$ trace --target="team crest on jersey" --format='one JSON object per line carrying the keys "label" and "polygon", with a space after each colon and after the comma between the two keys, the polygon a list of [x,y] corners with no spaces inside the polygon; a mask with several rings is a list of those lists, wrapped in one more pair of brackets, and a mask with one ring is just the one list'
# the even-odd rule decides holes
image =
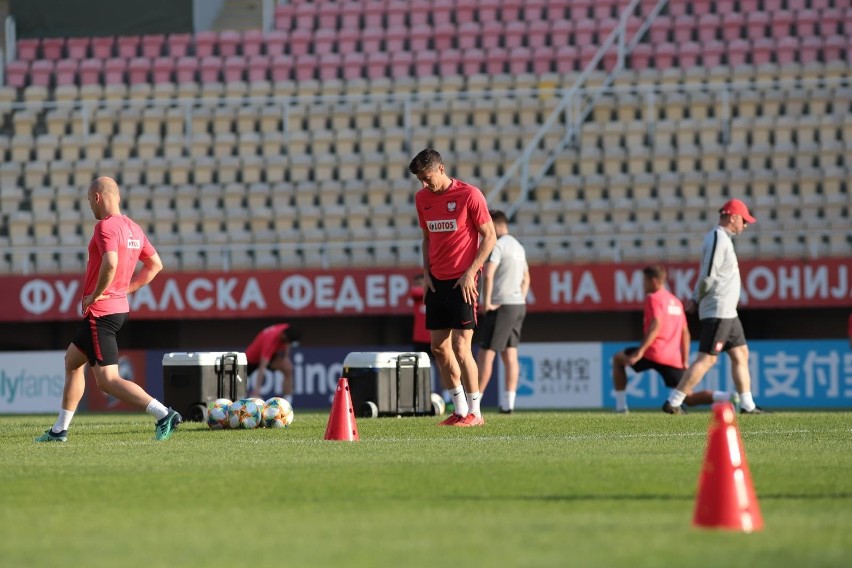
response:
{"label": "team crest on jersey", "polygon": [[127,242],[127,248],[130,249],[141,249],[141,240],[137,239],[128,239]]}
{"label": "team crest on jersey", "polygon": [[455,201],[451,201],[447,202],[447,211],[450,212],[454,212],[456,209],[457,205]]}

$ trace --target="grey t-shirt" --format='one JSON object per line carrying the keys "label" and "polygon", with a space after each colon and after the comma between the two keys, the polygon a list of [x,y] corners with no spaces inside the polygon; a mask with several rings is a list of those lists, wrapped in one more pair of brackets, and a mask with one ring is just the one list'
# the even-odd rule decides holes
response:
{"label": "grey t-shirt", "polygon": [[524,247],[512,235],[506,234],[498,238],[489,258],[489,261],[497,265],[494,277],[491,300],[493,304],[508,305],[517,305],[527,303],[522,291],[523,278],[528,268]]}
{"label": "grey t-shirt", "polygon": [[719,225],[707,234],[703,242],[701,266],[693,295],[693,299],[699,304],[699,319],[717,318],[728,319],[737,317],[737,305],[740,299],[741,283],[739,268],[730,233]]}

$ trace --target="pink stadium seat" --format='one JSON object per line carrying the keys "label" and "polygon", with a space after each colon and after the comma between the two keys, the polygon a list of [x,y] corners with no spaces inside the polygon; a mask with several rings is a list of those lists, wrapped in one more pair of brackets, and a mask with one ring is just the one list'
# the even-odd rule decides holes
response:
{"label": "pink stadium seat", "polygon": [[195,76],[199,65],[199,61],[198,57],[188,56],[177,58],[175,66],[175,77],[177,83],[187,83],[196,82],[196,78]]}
{"label": "pink stadium seat", "polygon": [[740,0],[740,11],[747,15],[758,12],[760,8],[760,0]]}
{"label": "pink stadium seat", "polygon": [[270,58],[265,55],[253,55],[248,58],[246,73],[247,82],[255,82],[266,81],[270,64]]}
{"label": "pink stadium seat", "polygon": [[361,17],[362,7],[360,2],[348,2],[343,4],[340,13],[340,30],[347,30],[345,29],[358,30],[361,28]]}
{"label": "pink stadium seat", "polygon": [[79,67],[79,77],[81,85],[93,85],[100,84],[101,80],[100,76],[103,66],[103,60],[99,59],[91,58],[82,60]]}
{"label": "pink stadium seat", "polygon": [[802,39],[799,51],[799,62],[805,64],[822,59],[821,55],[823,40],[817,36],[810,36]]}
{"label": "pink stadium seat", "polygon": [[577,22],[575,26],[575,43],[579,48],[592,44],[594,32],[597,24],[592,20],[585,19]]}
{"label": "pink stadium seat", "polygon": [[[653,56],[653,47],[649,44],[638,43],[635,47],[629,58],[630,60],[630,68],[634,70],[643,70],[651,67],[651,63]],[[610,69],[613,67],[607,67]]]}
{"label": "pink stadium seat", "polygon": [[679,16],[674,20],[673,27],[673,35],[675,43],[683,43],[692,41],[697,34],[697,27],[695,18],[691,16]]}
{"label": "pink stadium seat", "polygon": [[332,53],[326,53],[319,55],[318,72],[320,80],[325,81],[338,79],[340,75],[340,65],[341,59],[339,55]]}
{"label": "pink stadium seat", "polygon": [[461,60],[462,68],[462,73],[467,76],[482,73],[483,67],[486,60],[486,55],[483,50],[476,48],[470,48],[463,51]]}
{"label": "pink stadium seat", "polygon": [[468,2],[457,2],[455,9],[457,23],[461,24],[475,20],[474,16],[476,5],[475,7],[475,2],[470,1]]}
{"label": "pink stadium seat", "polygon": [[477,22],[470,21],[463,23],[457,27],[457,48],[463,50],[475,48],[478,42],[480,33],[480,24]]}
{"label": "pink stadium seat", "polygon": [[785,37],[777,40],[775,51],[778,65],[784,65],[796,62],[797,53],[799,49],[799,40],[795,37]]}
{"label": "pink stadium seat", "polygon": [[91,43],[91,50],[93,58],[107,59],[112,57],[115,40],[115,38],[110,36],[103,36],[99,37],[93,37]]}
{"label": "pink stadium seat", "polygon": [[593,59],[597,53],[598,49],[598,45],[586,45],[580,47],[579,54],[579,59],[580,69],[584,69]]}
{"label": "pink stadium seat", "polygon": [[689,15],[687,10],[691,7],[691,3],[683,2],[670,2],[667,6],[671,15],[676,18],[685,15]]}
{"label": "pink stadium seat", "polygon": [[[408,38],[408,34],[405,28],[391,28],[386,31],[384,35],[384,50],[391,54],[395,52],[405,50]],[[345,53],[342,50],[341,53]]]}
{"label": "pink stadium seat", "polygon": [[498,47],[486,50],[486,60],[485,65],[486,73],[493,75],[502,74],[507,72],[508,64],[509,63],[508,52],[502,48]]}
{"label": "pink stadium seat", "polygon": [[212,83],[220,81],[220,75],[223,65],[223,58],[213,55],[202,57],[199,66],[199,75],[201,83]]}
{"label": "pink stadium seat", "polygon": [[241,56],[232,55],[225,58],[223,70],[223,80],[230,83],[243,81],[247,65],[247,59]]}
{"label": "pink stadium seat", "polygon": [[722,57],[725,52],[725,48],[724,44],[718,41],[708,41],[703,43],[703,65],[706,67],[714,67],[722,64]]}
{"label": "pink stadium seat", "polygon": [[433,5],[432,20],[432,24],[435,29],[450,28],[454,27],[452,19],[453,13],[455,8],[456,0],[434,0]]}
{"label": "pink stadium seat", "polygon": [[167,46],[169,55],[175,58],[186,57],[189,53],[189,47],[192,42],[192,36],[189,34],[172,34],[168,36]]}
{"label": "pink stadium seat", "polygon": [[775,42],[770,38],[758,38],[751,41],[752,59],[752,64],[757,66],[769,63],[773,61]]}
{"label": "pink stadium seat", "polygon": [[438,61],[438,73],[441,75],[451,76],[459,74],[462,60],[461,52],[457,50],[447,50],[441,52]]}
{"label": "pink stadium seat", "polygon": [[294,21],[295,25],[295,29],[301,29],[310,31],[315,29],[315,19],[317,12],[317,4],[313,2],[300,2],[295,7]]}
{"label": "pink stadium seat", "polygon": [[721,17],[717,14],[711,14],[705,13],[700,16],[698,20],[698,37],[699,41],[706,42],[715,40],[721,27]]}
{"label": "pink stadium seat", "polygon": [[[362,78],[365,76],[365,67],[367,59],[364,53],[356,51],[353,51],[343,54],[343,61],[342,65],[343,79],[348,80]],[[408,52],[397,51],[390,54],[395,61],[402,56],[408,56],[408,63],[411,63],[411,54]],[[408,75],[407,71],[399,74],[399,76]]]}
{"label": "pink stadium seat", "polygon": [[162,55],[163,47],[165,40],[165,35],[161,34],[150,34],[141,36],[141,56],[153,59],[160,57]]}
{"label": "pink stadium seat", "polygon": [[294,56],[298,57],[309,53],[312,40],[312,31],[307,29],[296,29],[291,32],[289,36],[288,47],[289,45],[289,53]]}
{"label": "pink stadium seat", "polygon": [[729,41],[745,37],[744,30],[746,22],[746,18],[743,14],[735,12],[724,13],[722,24],[722,37],[725,41]]}
{"label": "pink stadium seat", "polygon": [[360,41],[361,45],[361,51],[366,54],[370,54],[381,50],[381,44],[384,34],[384,30],[379,27],[373,27],[371,28],[366,28],[362,30]]}
{"label": "pink stadium seat", "polygon": [[275,26],[276,29],[287,31],[293,28],[293,18],[295,10],[293,2],[288,2],[283,4],[276,3],[274,14]]}
{"label": "pink stadium seat", "polygon": [[30,39],[19,39],[17,42],[17,59],[25,61],[30,61],[35,60],[38,56],[38,50],[40,42],[40,39],[36,38]]}
{"label": "pink stadium seat", "polygon": [[[693,13],[697,15],[703,14],[710,13],[715,2],[714,0],[691,0],[690,2],[693,6]],[[718,10],[715,11],[718,13]]]}
{"label": "pink stadium seat", "polygon": [[88,56],[88,52],[91,40],[89,37],[73,37],[66,40],[66,52],[68,58],[80,60],[84,59]]}
{"label": "pink stadium seat", "polygon": [[437,51],[440,52],[453,48],[453,44],[455,43],[455,31],[450,26],[443,26],[434,30],[432,37],[432,41],[433,43],[432,48]]}
{"label": "pink stadium seat", "polygon": [[574,30],[574,24],[569,20],[561,20],[551,20],[549,23],[549,29],[550,45],[556,48],[565,45],[569,45],[570,37]]}
{"label": "pink stadium seat", "polygon": [[[834,8],[828,8],[820,11],[820,19],[821,35],[825,37],[843,34],[843,13],[840,9]],[[852,28],[848,31],[852,32]]]}
{"label": "pink stadium seat", "polygon": [[262,30],[247,30],[242,33],[240,44],[241,46],[241,52],[243,56],[248,57],[256,56],[261,54],[264,41],[264,36]]}
{"label": "pink stadium seat", "polygon": [[199,59],[214,55],[215,47],[218,40],[218,36],[216,32],[208,31],[202,31],[195,34],[194,43],[195,54]]}
{"label": "pink stadium seat", "polygon": [[524,74],[530,72],[532,69],[532,52],[529,48],[520,46],[509,49],[508,58],[509,71],[514,74]]}
{"label": "pink stadium seat", "polygon": [[225,58],[237,55],[238,47],[241,42],[241,37],[239,32],[229,30],[221,32],[218,37],[218,53],[221,57]]}
{"label": "pink stadium seat", "polygon": [[388,54],[383,52],[376,52],[367,54],[366,72],[369,79],[375,79],[387,77],[390,58]]}
{"label": "pink stadium seat", "polygon": [[424,2],[416,2],[409,4],[409,11],[408,15],[409,19],[409,27],[414,28],[419,26],[428,25],[431,8],[430,3]]}
{"label": "pink stadium seat", "polygon": [[794,14],[788,11],[776,11],[771,14],[771,26],[772,36],[778,39],[790,35],[792,30],[792,25],[795,19]]}
{"label": "pink stadium seat", "polygon": [[141,36],[118,36],[116,40],[116,50],[119,57],[130,59],[138,56],[141,44]]}
{"label": "pink stadium seat", "polygon": [[527,45],[533,49],[550,45],[549,42],[549,25],[547,21],[539,20],[540,21],[529,22],[527,25]]}
{"label": "pink stadium seat", "polygon": [[127,68],[127,61],[122,58],[111,58],[104,61],[104,84],[121,84],[125,83],[125,72]]}
{"label": "pink stadium seat", "polygon": [[604,41],[619,24],[619,20],[614,18],[606,18],[594,21],[594,28],[597,33],[597,42],[599,43]]}
{"label": "pink stadium seat", "polygon": [[738,66],[747,64],[751,50],[751,45],[747,40],[739,39],[735,39],[727,43],[728,61],[728,65],[734,66]]}
{"label": "pink stadium seat", "polygon": [[337,52],[343,54],[359,50],[359,44],[361,33],[359,29],[353,28],[339,30],[337,36]]}
{"label": "pink stadium seat", "polygon": [[819,14],[813,10],[807,9],[796,11],[794,23],[796,35],[801,38],[805,38],[810,36],[819,34],[817,23],[819,22]]}
{"label": "pink stadium seat", "polygon": [[39,59],[32,62],[30,69],[30,77],[29,84],[37,86],[42,86],[46,87],[50,85],[51,78],[54,70],[54,61],[45,59]]}
{"label": "pink stadium seat", "polygon": [[555,67],[556,72],[561,73],[569,73],[574,72],[577,68],[579,57],[579,53],[577,48],[571,45],[563,45],[556,50]]}
{"label": "pink stadium seat", "polygon": [[493,21],[487,21],[482,24],[480,39],[480,47],[485,50],[496,48],[500,46],[503,31],[503,27],[499,22]]}
{"label": "pink stadium seat", "polygon": [[824,61],[829,62],[843,59],[846,54],[852,46],[846,37],[841,35],[832,35],[824,39],[823,47]]}
{"label": "pink stadium seat", "polygon": [[318,29],[314,31],[312,40],[313,48],[313,53],[317,55],[321,55],[333,53],[336,40],[336,31],[331,29]]}
{"label": "pink stadium seat", "polygon": [[483,22],[496,21],[498,10],[502,0],[477,0],[477,12],[479,21]]}
{"label": "pink stadium seat", "polygon": [[678,52],[676,46],[671,43],[661,43],[655,45],[654,55],[655,67],[658,69],[666,69],[675,65]]}
{"label": "pink stadium seat", "polygon": [[419,25],[411,29],[409,39],[410,51],[417,53],[430,49],[430,42],[432,35],[432,28],[424,23],[423,25]]}
{"label": "pink stadium seat", "polygon": [[669,37],[670,33],[673,33],[674,25],[674,18],[666,15],[659,15],[649,29],[651,44],[656,45],[669,41]]}
{"label": "pink stadium seat", "polygon": [[42,59],[56,60],[61,59],[63,50],[65,43],[65,38],[43,38],[41,44]]}
{"label": "pink stadium seat", "polygon": [[27,61],[18,60],[7,63],[5,71],[6,75],[6,83],[10,86],[17,88],[22,88],[26,86],[27,82],[27,77],[30,63]]}
{"label": "pink stadium seat", "polygon": [[289,32],[273,30],[266,34],[263,41],[266,55],[273,57],[287,53],[287,47],[289,40]]}
{"label": "pink stadium seat", "polygon": [[769,15],[767,13],[758,11],[753,11],[749,12],[746,12],[746,26],[748,38],[752,40],[771,36],[770,23]]}
{"label": "pink stadium seat", "polygon": [[521,21],[512,21],[505,24],[503,35],[504,41],[504,47],[510,50],[523,46],[527,35],[527,28],[525,23]]}
{"label": "pink stadium seat", "polygon": [[320,29],[336,30],[338,27],[338,21],[339,5],[336,3],[331,3],[323,2],[318,4],[317,19],[317,28]]}
{"label": "pink stadium seat", "polygon": [[540,46],[532,48],[533,65],[532,72],[539,75],[550,73],[553,69],[555,54],[554,48],[550,46]]}
{"label": "pink stadium seat", "polygon": [[618,2],[614,2],[611,0],[598,0],[591,3],[591,14],[595,19],[600,20],[607,18],[614,17],[613,11],[613,7],[618,6]]}
{"label": "pink stadium seat", "polygon": [[419,76],[426,76],[434,73],[436,63],[438,58],[436,53],[432,51],[424,51],[420,53],[417,53],[414,62],[415,70],[415,74]]}
{"label": "pink stadium seat", "polygon": [[678,62],[680,67],[685,69],[693,67],[698,65],[701,52],[702,52],[702,47],[698,44],[694,42],[686,42],[678,46]]}
{"label": "pink stadium seat", "polygon": [[392,78],[397,78],[408,77],[412,75],[412,70],[415,59],[414,54],[408,51],[394,51],[389,55],[391,56],[389,73]]}
{"label": "pink stadium seat", "polygon": [[315,56],[308,54],[300,55],[295,58],[294,74],[296,81],[301,81],[314,79],[318,62]]}
{"label": "pink stadium seat", "polygon": [[149,83],[149,73],[152,67],[152,61],[145,57],[137,57],[131,59],[128,64],[128,82],[132,85],[137,84]]}
{"label": "pink stadium seat", "polygon": [[715,0],[715,12],[723,16],[735,12],[738,3],[734,0]]}
{"label": "pink stadium seat", "polygon": [[284,55],[277,55],[272,58],[270,64],[270,77],[273,82],[278,83],[290,81],[292,71],[294,64],[293,60],[290,56]]}
{"label": "pink stadium seat", "polygon": [[385,7],[383,3],[370,2],[368,3],[362,3],[362,26],[365,28],[383,28],[383,19]]}
{"label": "pink stadium seat", "polygon": [[169,57],[158,57],[153,60],[151,68],[152,80],[153,84],[163,84],[173,82],[172,78],[175,68],[176,59]]}

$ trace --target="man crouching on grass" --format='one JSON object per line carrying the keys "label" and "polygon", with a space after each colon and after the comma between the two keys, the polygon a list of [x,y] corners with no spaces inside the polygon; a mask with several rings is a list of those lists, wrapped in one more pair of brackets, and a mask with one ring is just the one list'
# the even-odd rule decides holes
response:
{"label": "man crouching on grass", "polygon": [[[67,350],[65,357],[65,380],[61,409],[54,426],[35,439],[36,442],[67,442],[67,431],[84,392],[85,386],[84,366],[88,361],[99,389],[112,396],[146,411],[156,419],[155,436],[157,440],[167,440],[182,421],[181,416],[152,397],[140,386],[121,377],[118,371],[118,349],[116,334],[128,320],[129,306],[127,295],[148,284],[163,268],[159,255],[138,224],[120,212],[120,195],[118,186],[112,178],[100,177],[92,182],[88,191],[88,199],[92,212],[98,221],[88,247],[88,257],[81,309],[84,319]],[[142,262],[142,268],[134,275],[137,260]]]}

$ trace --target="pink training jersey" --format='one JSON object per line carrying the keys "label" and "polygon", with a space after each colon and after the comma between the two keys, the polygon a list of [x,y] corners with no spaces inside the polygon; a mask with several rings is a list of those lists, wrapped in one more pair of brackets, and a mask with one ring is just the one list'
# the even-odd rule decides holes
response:
{"label": "pink training jersey", "polygon": [[250,364],[254,365],[258,364],[262,358],[271,360],[275,354],[286,346],[288,342],[281,340],[281,334],[291,326],[288,324],[276,324],[265,328],[257,335],[245,351],[247,360]]}
{"label": "pink training jersey", "polygon": [[659,290],[646,296],[644,307],[643,330],[646,335],[653,319],[660,319],[660,329],[656,338],[644,354],[644,358],[657,363],[678,368],[683,368],[682,339],[683,328],[687,325],[682,302],[665,288]]}
{"label": "pink training jersey", "polygon": [[436,194],[426,189],[422,189],[415,194],[416,207],[421,228],[429,232],[429,261],[431,274],[436,278],[442,280],[457,279],[473,264],[479,245],[479,227],[491,220],[484,195],[475,186],[453,179],[450,188],[442,194]]}
{"label": "pink training jersey", "polygon": [[104,292],[104,297],[90,306],[89,313],[96,317],[119,313],[129,313],[129,306],[127,291],[138,260],[154,256],[157,252],[148,240],[140,226],[126,215],[112,215],[96,223],[88,248],[88,259],[83,290],[83,296],[91,294],[96,289],[103,256],[111,250],[118,253],[118,265],[113,280]]}

